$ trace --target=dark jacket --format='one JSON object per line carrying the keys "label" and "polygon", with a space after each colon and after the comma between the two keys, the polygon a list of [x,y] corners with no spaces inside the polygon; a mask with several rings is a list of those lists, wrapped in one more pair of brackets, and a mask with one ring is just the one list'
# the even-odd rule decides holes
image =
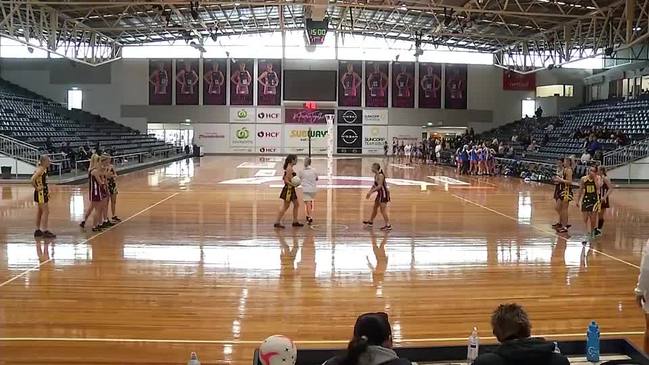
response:
{"label": "dark jacket", "polygon": [[479,356],[473,363],[473,365],[570,365],[568,359],[563,355],[554,352],[555,346],[553,342],[548,342],[541,338],[529,338],[525,339],[518,339],[503,342],[493,353],[486,353]]}
{"label": "dark jacket", "polygon": [[[411,365],[410,360],[399,358],[393,350],[379,346],[369,346],[367,351],[363,354],[360,357],[357,365]],[[343,356],[337,356],[325,361],[324,365],[340,365],[345,357]]]}

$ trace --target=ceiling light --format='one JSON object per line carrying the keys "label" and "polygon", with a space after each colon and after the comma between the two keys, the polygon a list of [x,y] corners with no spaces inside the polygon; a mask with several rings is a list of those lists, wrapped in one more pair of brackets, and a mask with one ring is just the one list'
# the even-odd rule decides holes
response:
{"label": "ceiling light", "polygon": [[186,124],[187,123],[190,123],[191,121],[191,119],[185,119]]}

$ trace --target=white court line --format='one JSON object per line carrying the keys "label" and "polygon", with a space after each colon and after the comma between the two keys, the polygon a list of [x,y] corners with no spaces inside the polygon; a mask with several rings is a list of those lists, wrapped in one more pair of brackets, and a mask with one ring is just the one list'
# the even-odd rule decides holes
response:
{"label": "white court line", "polygon": [[[81,245],[87,243],[96,238],[104,234],[126,222],[145,212],[158,205],[163,203],[179,194],[181,194],[177,192],[173,194],[146,208],[134,214],[123,220],[118,224],[94,235],[87,239],[77,244]],[[2,283],[0,283],[0,288],[18,279],[39,268],[43,265],[53,260],[55,258],[50,258],[26,270],[20,274],[14,277],[9,279]]]}
{"label": "white court line", "polygon": [[[252,344],[256,345],[260,344],[263,340],[203,340],[181,339],[155,339],[109,338],[82,338],[60,337],[2,337],[0,342],[79,342],[132,343],[180,343],[203,344],[226,344],[241,345]],[[447,342],[465,342],[467,338],[463,337],[455,338],[451,337],[449,338],[436,338],[402,339],[397,342],[403,343],[424,343]],[[297,344],[347,344],[349,340],[346,339],[342,340],[301,340],[293,341]],[[602,332],[600,335],[604,337],[635,336],[644,335],[643,331],[629,331],[627,332]],[[583,337],[583,333],[565,333],[563,334],[535,334],[536,337],[549,338],[570,338]],[[481,337],[481,340],[497,340],[492,336],[487,337]]]}
{"label": "white court line", "polygon": [[[467,199],[462,197],[455,194],[450,194],[454,197],[499,215],[514,221],[518,223],[518,219],[495,210],[485,206],[481,204]],[[598,250],[593,248],[588,248],[592,251],[619,262],[635,268],[640,270],[640,266],[634,264]],[[539,231],[558,238],[564,238],[555,232],[548,229],[539,227],[533,224],[530,224],[531,227]]]}

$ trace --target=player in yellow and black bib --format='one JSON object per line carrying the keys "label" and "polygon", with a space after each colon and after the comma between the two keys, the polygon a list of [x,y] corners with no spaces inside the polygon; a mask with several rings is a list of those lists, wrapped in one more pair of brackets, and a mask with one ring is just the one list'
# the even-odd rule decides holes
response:
{"label": "player in yellow and black bib", "polygon": [[572,161],[570,158],[563,158],[558,167],[557,174],[554,178],[555,188],[553,196],[555,200],[555,209],[557,212],[560,220],[552,226],[559,233],[566,233],[571,226],[568,222],[569,203],[573,201],[572,178],[573,178]]}
{"label": "player in yellow and black bib", "polygon": [[36,220],[36,229],[33,236],[37,237],[54,238],[57,237],[51,232],[48,229],[49,205],[49,190],[47,180],[47,172],[50,165],[50,158],[46,155],[42,155],[39,160],[38,166],[31,179],[31,183],[34,188],[34,200],[38,205]]}
{"label": "player in yellow and black bib", "polygon": [[577,205],[581,204],[581,209],[583,213],[584,221],[589,231],[589,233],[593,238],[596,234],[598,219],[598,213],[600,209],[600,190],[601,184],[599,176],[597,173],[597,167],[591,166],[588,170],[588,174],[580,179],[580,196],[578,200]]}
{"label": "player in yellow and black bib", "polygon": [[292,227],[302,227],[305,225],[298,221],[299,203],[297,198],[296,189],[297,186],[293,184],[292,180],[296,175],[294,167],[297,163],[297,156],[293,154],[289,154],[286,158],[283,166],[284,170],[283,178],[284,186],[280,194],[280,199],[282,199],[283,203],[279,211],[274,227],[281,229],[285,228],[281,223],[282,218],[292,203],[293,205],[293,220]]}

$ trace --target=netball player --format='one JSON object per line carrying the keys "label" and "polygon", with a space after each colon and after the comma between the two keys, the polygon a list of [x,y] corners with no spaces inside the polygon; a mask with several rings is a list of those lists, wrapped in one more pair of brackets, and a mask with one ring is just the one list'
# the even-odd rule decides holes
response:
{"label": "netball player", "polygon": [[343,95],[346,97],[356,97],[357,95],[359,85],[361,85],[361,77],[355,72],[353,67],[353,63],[347,63],[347,72],[343,74],[341,78],[341,82],[343,89]]}
{"label": "netball player", "polygon": [[246,71],[246,65],[242,61],[238,65],[240,70],[235,71],[231,77],[231,81],[235,86],[235,94],[240,95],[246,95],[250,94],[249,87],[251,84],[251,79],[252,79],[251,75],[247,69]]}
{"label": "netball player", "polygon": [[395,81],[395,85],[397,89],[397,97],[410,97],[411,95],[410,91],[410,87],[412,83],[412,78],[407,72],[407,66],[404,64],[401,65],[400,73],[396,76]]}
{"label": "netball player", "polygon": [[476,153],[478,162],[478,175],[481,175],[486,174],[486,148],[483,143],[483,145],[482,146],[478,146]]}
{"label": "netball player", "polygon": [[471,175],[476,175],[478,171],[478,165],[477,146],[473,145],[469,152],[469,164],[470,162],[469,173]]}
{"label": "netball player", "polygon": [[372,163],[372,171],[375,175],[374,179],[374,183],[372,187],[366,195],[366,199],[369,199],[372,194],[376,192],[377,193],[374,204],[371,216],[368,221],[363,221],[364,224],[370,227],[373,227],[373,222],[377,214],[379,209],[386,224],[380,230],[387,231],[392,230],[388,213],[387,205],[390,201],[390,193],[387,186],[385,175],[378,163]]}
{"label": "netball player", "polygon": [[297,175],[294,171],[294,167],[297,163],[297,156],[293,154],[289,154],[286,158],[283,166],[284,170],[283,178],[284,186],[280,194],[280,197],[283,201],[283,205],[280,207],[274,227],[282,229],[285,228],[281,223],[282,218],[288,209],[291,203],[293,204],[293,227],[302,227],[305,225],[298,221],[299,205],[296,192],[296,186],[292,184],[292,178]]}
{"label": "netball player", "polygon": [[317,187],[318,175],[315,169],[311,168],[311,158],[307,157],[304,162],[304,170],[300,171],[299,176],[301,180],[301,184],[303,192],[303,200],[305,205],[306,213],[306,219],[308,224],[311,225],[313,222],[312,215],[313,217],[314,204],[315,196],[317,192]]}
{"label": "netball player", "polygon": [[573,173],[572,166],[572,162],[570,158],[564,158],[553,180],[556,185],[554,193],[555,205],[555,210],[557,211],[559,218],[559,222],[553,225],[558,233],[567,233],[571,225],[568,224],[568,212],[569,202],[573,200],[572,181]]}
{"label": "netball player", "polygon": [[431,98],[436,99],[438,98],[438,93],[441,88],[441,80],[438,75],[434,74],[434,70],[432,65],[428,65],[426,71],[426,75],[423,76],[420,83],[421,87],[424,92],[424,98],[429,99]]}
{"label": "netball player", "polygon": [[151,74],[149,82],[154,86],[154,95],[163,95],[167,94],[167,89],[169,81],[169,76],[167,71],[164,66],[163,62],[158,63],[158,69]]}
{"label": "netball player", "polygon": [[107,182],[110,204],[112,215],[112,221],[117,222],[122,221],[118,217],[116,213],[116,208],[118,192],[116,180],[117,178],[117,174],[113,164],[111,158],[109,158],[108,169],[108,175]]}
{"label": "netball player", "polygon": [[581,205],[581,209],[586,226],[589,231],[590,238],[594,238],[596,234],[598,215],[600,208],[600,183],[596,165],[588,167],[588,174],[580,179],[580,190],[579,197],[577,201],[577,207]]}
{"label": "netball player", "polygon": [[81,228],[85,228],[86,221],[88,220],[90,216],[97,207],[93,200],[93,188],[94,188],[92,176],[93,171],[94,171],[99,163],[100,156],[96,154],[93,154],[90,159],[88,171],[89,198],[90,204],[84,214],[84,218],[79,225]]}
{"label": "netball player", "polygon": [[222,87],[224,84],[224,77],[223,72],[220,71],[218,62],[212,62],[212,69],[204,75],[204,79],[208,86],[207,93],[211,95],[220,95],[222,92]]}
{"label": "netball player", "polygon": [[273,69],[273,63],[266,63],[266,69],[260,75],[258,79],[259,83],[263,86],[262,91],[262,95],[277,95],[277,87],[279,83],[279,78],[277,74]]}
{"label": "netball player", "polygon": [[109,219],[108,213],[110,196],[109,192],[108,181],[110,175],[109,171],[110,159],[109,155],[103,153],[100,158],[100,171],[102,178],[100,186],[101,199],[101,213],[102,223],[101,228],[108,228],[114,225]]}
{"label": "netball player", "polygon": [[373,63],[373,72],[368,76],[367,81],[367,86],[371,97],[384,97],[388,84],[388,79],[386,74],[381,72],[380,67],[378,63]]}
{"label": "netball player", "polygon": [[54,238],[57,236],[48,230],[49,206],[49,192],[47,180],[48,170],[51,161],[47,155],[41,155],[36,170],[31,178],[31,183],[34,188],[34,200],[38,205],[36,217],[36,229],[33,236],[37,237]]}
{"label": "netball player", "polygon": [[180,87],[180,93],[184,95],[193,95],[195,90],[195,86],[198,82],[199,78],[195,70],[193,70],[190,62],[184,62],[184,69],[177,73],[176,80],[177,83]]}
{"label": "netball player", "polygon": [[599,165],[598,172],[601,184],[600,189],[600,196],[601,206],[598,215],[598,225],[596,231],[596,237],[602,234],[602,230],[604,223],[604,218],[606,210],[610,207],[609,197],[613,189],[614,189],[609,178],[608,179],[606,168]]}

